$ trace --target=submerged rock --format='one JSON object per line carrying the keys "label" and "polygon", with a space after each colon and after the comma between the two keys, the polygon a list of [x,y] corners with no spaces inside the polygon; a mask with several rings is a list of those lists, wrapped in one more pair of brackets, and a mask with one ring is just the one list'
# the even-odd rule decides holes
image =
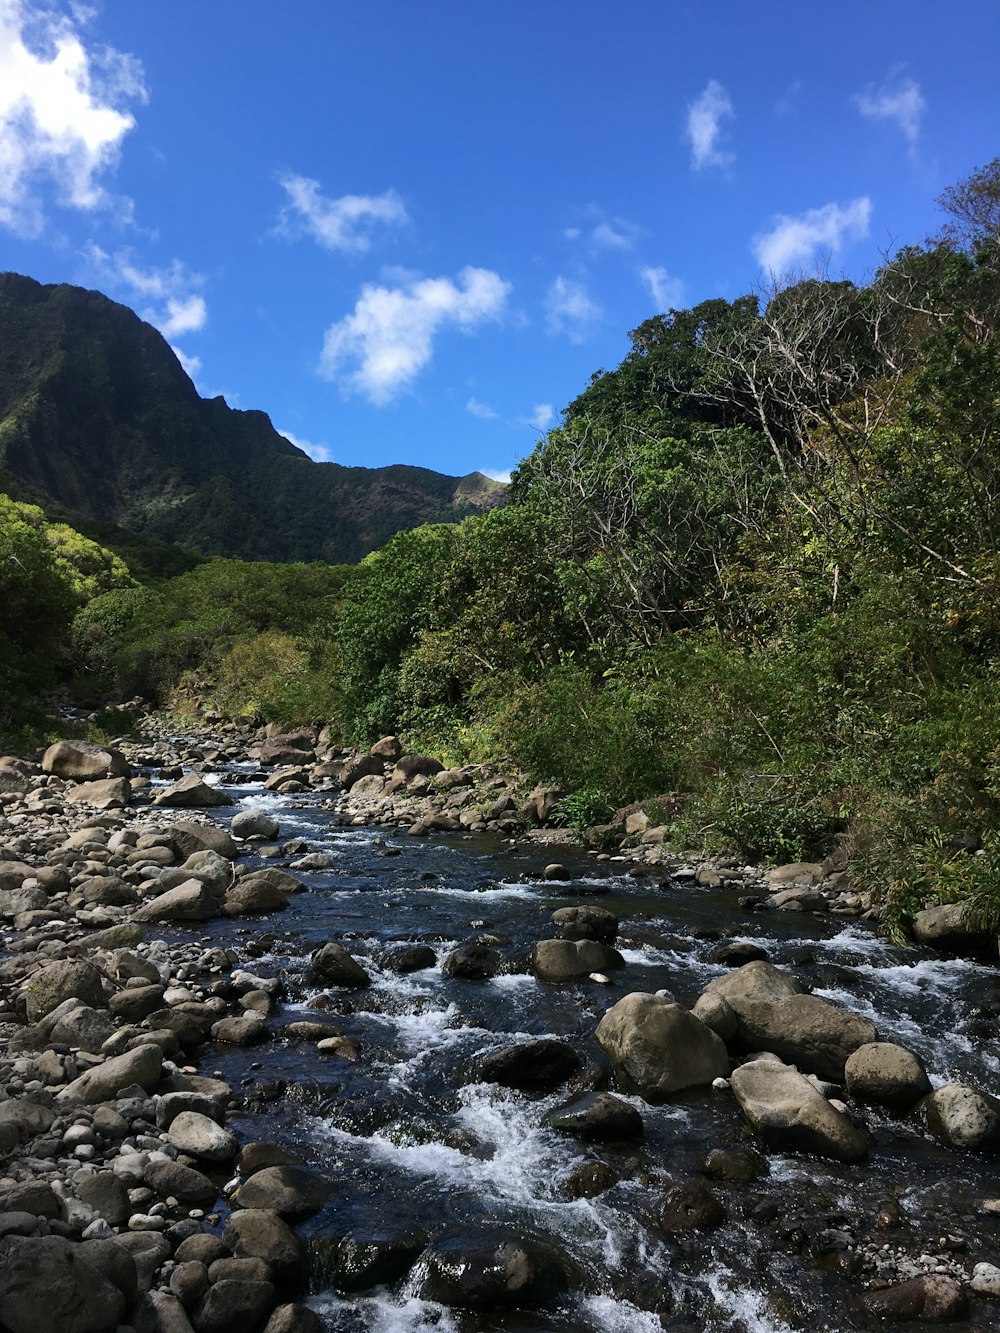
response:
{"label": "submerged rock", "polygon": [[486,1310],[497,1306],[534,1307],[543,1305],[564,1292],[569,1284],[567,1270],[558,1251],[533,1241],[508,1239],[479,1245],[459,1240],[435,1246],[426,1257],[427,1270],[420,1291],[421,1298],[452,1307]]}

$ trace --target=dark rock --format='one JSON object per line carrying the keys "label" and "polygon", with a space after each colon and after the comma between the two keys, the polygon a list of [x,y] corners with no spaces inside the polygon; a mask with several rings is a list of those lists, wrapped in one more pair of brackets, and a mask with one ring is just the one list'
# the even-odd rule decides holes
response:
{"label": "dark rock", "polygon": [[480,1060],[478,1070],[480,1080],[524,1091],[537,1092],[549,1091],[565,1082],[580,1066],[580,1059],[572,1047],[566,1043],[552,1038],[543,1038],[533,1041],[516,1043],[487,1055]]}
{"label": "dark rock", "polygon": [[0,1243],[0,1316],[5,1333],[108,1333],[122,1323],[127,1303],[119,1288],[79,1254],[77,1248],[61,1238],[51,1236],[34,1238],[8,1237]]}
{"label": "dark rock", "polygon": [[303,1220],[320,1211],[333,1193],[333,1186],[307,1169],[299,1166],[277,1166],[265,1168],[257,1172],[241,1185],[235,1197],[236,1205],[242,1209],[260,1209],[274,1212],[293,1221]]}
{"label": "dark rock", "polygon": [[312,976],[323,985],[334,985],[352,988],[368,987],[371,983],[371,979],[363,967],[341,946],[334,942],[329,942],[320,948],[312,957]]}
{"label": "dark rock", "polygon": [[309,1259],[310,1270],[324,1285],[328,1284],[342,1292],[353,1293],[396,1282],[407,1274],[424,1249],[426,1238],[418,1233],[411,1232],[400,1235],[385,1235],[354,1233],[337,1240],[322,1236],[314,1238],[310,1244]]}
{"label": "dark rock", "polygon": [[438,956],[430,946],[417,944],[395,946],[386,955],[384,961],[387,968],[399,974],[406,974],[436,966]]}
{"label": "dark rock", "polygon": [[559,909],[552,913],[551,922],[559,928],[561,939],[574,940],[589,939],[611,944],[617,936],[620,920],[611,912],[596,906],[572,906]]}
{"label": "dark rock", "polygon": [[905,1282],[865,1294],[862,1302],[868,1313],[880,1319],[942,1321],[963,1318],[968,1312],[968,1298],[963,1288],[954,1278],[941,1274],[925,1274]]}
{"label": "dark rock", "polygon": [[427,1255],[427,1271],[420,1290],[421,1297],[452,1307],[486,1310],[506,1306],[534,1308],[545,1304],[566,1290],[569,1279],[562,1257],[554,1250],[532,1241],[508,1239],[478,1245],[459,1240],[435,1246]]}
{"label": "dark rock", "polygon": [[145,1183],[164,1199],[174,1197],[184,1203],[203,1208],[211,1208],[219,1194],[219,1188],[201,1172],[173,1161],[152,1161],[147,1164],[143,1174]]}
{"label": "dark rock", "polygon": [[475,980],[490,979],[499,973],[503,963],[502,955],[483,941],[471,940],[458,946],[447,955],[442,966],[442,975],[450,977]]}
{"label": "dark rock", "polygon": [[287,1282],[297,1278],[303,1267],[305,1251],[302,1243],[288,1225],[276,1212],[258,1208],[246,1208],[230,1213],[223,1232],[223,1241],[236,1258],[260,1258],[270,1267],[278,1280]]}
{"label": "dark rock", "polygon": [[721,1224],[725,1218],[725,1211],[721,1203],[701,1181],[692,1180],[668,1186],[663,1195],[658,1212],[658,1224],[661,1230],[671,1235],[697,1230],[708,1230]]}
{"label": "dark rock", "polygon": [[726,1181],[732,1183],[748,1183],[767,1174],[768,1170],[766,1161],[756,1152],[746,1148],[729,1149],[717,1148],[710,1151],[700,1165],[699,1171],[711,1179]]}
{"label": "dark rock", "polygon": [[619,1141],[636,1139],[643,1136],[644,1129],[641,1114],[630,1104],[609,1093],[590,1093],[548,1113],[542,1122],[546,1127],[589,1140],[602,1141]]}
{"label": "dark rock", "polygon": [[268,1282],[250,1282],[239,1280],[223,1280],[210,1287],[190,1318],[195,1333],[260,1333],[274,1305],[274,1286]]}

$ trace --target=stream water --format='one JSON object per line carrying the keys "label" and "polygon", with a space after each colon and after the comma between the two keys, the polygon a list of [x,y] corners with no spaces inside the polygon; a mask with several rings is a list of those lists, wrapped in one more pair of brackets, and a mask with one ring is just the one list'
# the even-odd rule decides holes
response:
{"label": "stream water", "polygon": [[[317,796],[274,797],[228,773],[221,778],[241,805],[266,808],[280,821],[282,842],[297,838],[332,857],[330,869],[300,873],[309,888],[280,917],[208,924],[204,939],[235,948],[251,971],[284,977],[288,996],[270,1021],[275,1030],[298,1018],[330,1020],[361,1047],[357,1062],[319,1054],[312,1044],[279,1040],[260,1048],[217,1050],[202,1061],[205,1072],[219,1071],[242,1095],[232,1123],[247,1139],[280,1143],[337,1185],[329,1205],[302,1229],[302,1235],[391,1237],[416,1232],[435,1243],[507,1236],[553,1242],[569,1257],[577,1276],[570,1295],[540,1311],[463,1312],[420,1300],[421,1264],[399,1282],[362,1295],[339,1295],[317,1278],[309,1301],[335,1333],[643,1333],[647,1330],[844,1330],[869,1327],[856,1299],[869,1274],[844,1273],[836,1232],[914,1258],[926,1253],[995,1262],[1000,1251],[1000,1218],[980,1211],[982,1199],[1000,1197],[1000,1173],[994,1160],[946,1151],[915,1124],[866,1111],[873,1144],[868,1162],[850,1167],[806,1157],[768,1156],[768,1174],[749,1184],[713,1184],[727,1211],[718,1229],[667,1238],[653,1221],[664,1178],[688,1179],[712,1147],[754,1146],[731,1094],[704,1089],[657,1108],[631,1098],[646,1123],[644,1140],[624,1148],[590,1146],[540,1127],[544,1112],[567,1100],[567,1091],[536,1098],[470,1079],[473,1058],[522,1037],[556,1036],[573,1044],[596,1079],[603,1069],[592,1032],[604,1011],[626,992],[667,989],[689,1006],[708,980],[726,970],[709,958],[721,938],[752,939],[819,994],[873,1018],[882,1036],[920,1052],[935,1084],[959,1080],[1000,1092],[1000,1055],[995,1038],[1000,976],[993,967],[895,948],[856,923],[793,912],[748,913],[732,891],[628,875],[626,866],[559,850],[575,879],[558,885],[539,878],[552,850],[457,837],[417,841],[398,831],[346,826]],[[531,943],[555,934],[549,918],[556,907],[594,900],[621,916],[619,947],[628,965],[609,984],[545,985],[524,970]],[[310,1005],[320,990],[308,982],[309,954],[330,938],[342,943],[371,973],[370,989],[333,992],[325,1012]],[[443,977],[440,964],[453,946],[481,932],[497,936],[509,970],[490,981]],[[399,940],[431,944],[438,966],[401,976],[384,965],[388,949]],[[568,1198],[567,1179],[584,1162],[606,1165],[616,1182],[593,1198]],[[963,1327],[991,1328],[990,1310],[981,1301]],[[884,1230],[877,1219],[895,1209],[895,1224]]]}

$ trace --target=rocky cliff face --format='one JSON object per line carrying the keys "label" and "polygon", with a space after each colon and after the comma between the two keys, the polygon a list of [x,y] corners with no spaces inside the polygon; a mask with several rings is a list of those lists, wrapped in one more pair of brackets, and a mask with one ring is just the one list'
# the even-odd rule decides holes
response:
{"label": "rocky cliff face", "polygon": [[249,559],[355,561],[402,529],[428,522],[450,521],[501,501],[503,488],[478,474],[459,479],[409,465],[370,469],[315,463],[276,431],[264,411],[235,411],[221,398],[202,400],[164,338],[127,308],[98,293],[66,285],[43,285],[15,273],[0,274],[0,486],[14,495],[211,554]]}

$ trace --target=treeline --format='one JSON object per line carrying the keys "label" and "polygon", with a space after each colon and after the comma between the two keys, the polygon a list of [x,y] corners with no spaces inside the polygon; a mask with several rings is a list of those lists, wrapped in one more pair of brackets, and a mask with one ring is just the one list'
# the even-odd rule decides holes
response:
{"label": "treeline", "polygon": [[731,302],[715,300],[648,320],[631,334],[632,349],[617,370],[598,373],[511,481],[506,505],[479,518],[404,532],[355,567],[205,565],[151,589],[117,586],[89,601],[73,622],[75,666],[108,691],[210,696],[217,708],[290,722],[322,715],[358,744],[394,730],[451,761],[499,756],[567,790],[566,813],[578,823],[599,824],[615,807],[670,791],[688,796],[671,830],[674,840],[787,860],[843,848],[862,887],[883,886],[886,916],[896,922],[932,898],[969,898],[982,915],[1000,916],[1000,682],[998,678],[1000,478],[1000,160],[945,193],[948,224],[938,239],[900,252],[865,285],[813,278]]}

